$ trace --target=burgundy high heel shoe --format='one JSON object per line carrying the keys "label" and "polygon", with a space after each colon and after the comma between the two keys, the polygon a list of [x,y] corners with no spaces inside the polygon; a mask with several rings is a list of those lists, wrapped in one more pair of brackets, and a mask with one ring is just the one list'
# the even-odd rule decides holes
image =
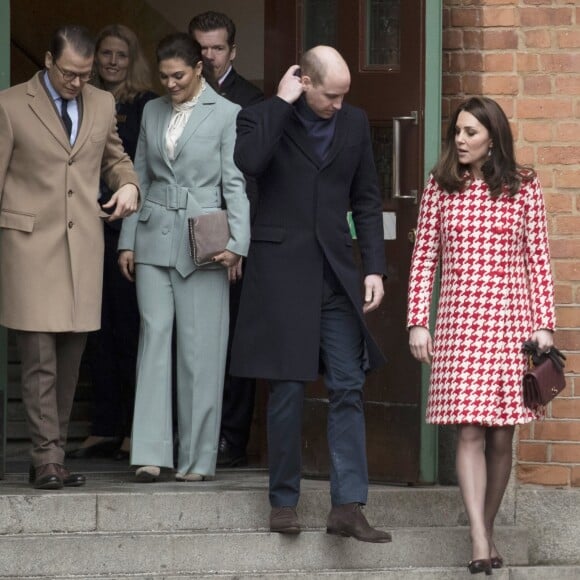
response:
{"label": "burgundy high heel shoe", "polygon": [[475,574],[484,572],[486,576],[487,575],[492,575],[492,565],[490,559],[476,559],[478,560],[473,560],[468,563],[467,567],[470,573]]}

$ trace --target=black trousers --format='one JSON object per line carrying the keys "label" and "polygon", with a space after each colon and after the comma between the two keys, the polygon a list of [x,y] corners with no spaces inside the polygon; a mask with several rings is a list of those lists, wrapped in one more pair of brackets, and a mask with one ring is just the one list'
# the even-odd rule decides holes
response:
{"label": "black trousers", "polygon": [[239,307],[243,283],[243,279],[230,286],[230,324],[225,378],[220,435],[225,438],[232,449],[234,455],[240,455],[245,454],[247,445],[249,440],[255,401],[256,379],[234,377],[229,374],[231,348]]}
{"label": "black trousers", "polygon": [[104,234],[105,244],[101,330],[89,334],[87,343],[86,358],[88,362],[93,386],[92,417],[91,435],[99,436],[130,436],[132,424],[135,390],[136,361],[139,332],[139,315],[134,283],[129,282],[121,275],[117,262],[118,231],[104,224]]}

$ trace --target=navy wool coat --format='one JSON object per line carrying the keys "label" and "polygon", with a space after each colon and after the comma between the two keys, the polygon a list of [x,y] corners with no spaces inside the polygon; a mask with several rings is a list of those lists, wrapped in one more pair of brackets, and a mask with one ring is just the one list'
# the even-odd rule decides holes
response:
{"label": "navy wool coat", "polygon": [[352,209],[362,260],[363,274],[386,274],[383,236],[382,209],[371,145],[368,121],[363,111],[345,104],[337,114],[335,135],[329,152],[322,162],[311,147],[305,130],[291,105],[276,96],[256,105],[243,109],[238,116],[234,160],[243,172],[257,179],[259,192],[236,329],[233,341],[230,371],[232,375],[279,380],[314,381],[319,373],[320,326],[324,265],[325,258],[340,282],[359,316],[366,343],[367,370],[383,364],[384,358],[366,327],[362,312],[363,299],[361,274],[354,263],[353,244],[347,222],[347,212]]}

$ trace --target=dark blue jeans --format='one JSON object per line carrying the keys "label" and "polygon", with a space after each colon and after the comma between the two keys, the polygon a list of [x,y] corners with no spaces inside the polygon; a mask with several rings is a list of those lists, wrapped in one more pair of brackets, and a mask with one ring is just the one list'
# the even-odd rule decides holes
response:
{"label": "dark blue jeans", "polygon": [[[330,457],[330,484],[332,506],[353,502],[367,503],[368,477],[365,437],[365,424],[363,404],[363,387],[365,376],[363,368],[364,340],[359,320],[348,298],[325,282],[322,305],[320,353],[329,400],[327,434]],[[297,381],[271,381],[268,405],[268,452],[270,481],[269,496],[272,507],[296,506],[299,500],[301,471],[301,442],[302,420],[305,383]]]}

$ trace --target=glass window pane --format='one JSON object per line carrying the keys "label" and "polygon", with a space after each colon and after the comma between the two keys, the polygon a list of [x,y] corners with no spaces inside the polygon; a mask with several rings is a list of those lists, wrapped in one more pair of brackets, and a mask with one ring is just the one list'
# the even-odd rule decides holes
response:
{"label": "glass window pane", "polygon": [[366,42],[365,59],[366,66],[396,67],[400,66],[400,0],[366,0],[366,23],[365,38]]}
{"label": "glass window pane", "polygon": [[337,46],[337,0],[305,0],[303,10],[303,52],[315,46],[322,44],[332,46]]}
{"label": "glass window pane", "polygon": [[393,135],[392,126],[387,126],[377,123],[371,123],[371,136],[374,158],[378,176],[379,186],[383,201],[391,197],[392,181],[392,163],[393,141]]}

